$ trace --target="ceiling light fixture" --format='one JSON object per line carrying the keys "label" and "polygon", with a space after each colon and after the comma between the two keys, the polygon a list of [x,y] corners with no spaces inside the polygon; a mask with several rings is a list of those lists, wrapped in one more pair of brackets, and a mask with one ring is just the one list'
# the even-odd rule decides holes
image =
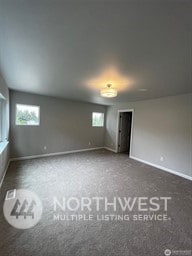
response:
{"label": "ceiling light fixture", "polygon": [[105,88],[101,89],[100,94],[102,97],[113,98],[111,97],[116,97],[117,95],[117,89],[113,88],[112,89],[112,84],[107,84],[107,86]]}

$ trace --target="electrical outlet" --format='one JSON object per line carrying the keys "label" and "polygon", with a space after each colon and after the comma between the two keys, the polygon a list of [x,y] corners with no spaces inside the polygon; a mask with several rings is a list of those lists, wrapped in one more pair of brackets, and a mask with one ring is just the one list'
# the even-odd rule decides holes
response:
{"label": "electrical outlet", "polygon": [[45,145],[44,148],[45,152],[47,149],[47,147]]}
{"label": "electrical outlet", "polygon": [[88,145],[91,146],[91,142],[89,142]]}
{"label": "electrical outlet", "polygon": [[160,158],[161,163],[162,162],[164,161],[164,157],[162,155]]}

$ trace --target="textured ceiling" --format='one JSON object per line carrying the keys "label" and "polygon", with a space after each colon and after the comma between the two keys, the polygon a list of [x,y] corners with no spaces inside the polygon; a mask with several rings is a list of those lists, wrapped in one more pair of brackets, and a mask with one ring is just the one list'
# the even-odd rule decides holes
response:
{"label": "textured ceiling", "polygon": [[[22,0],[0,0],[0,70],[9,87],[13,89],[45,95],[57,96],[65,98],[109,105],[114,103],[147,99],[192,92],[192,1],[171,1],[167,0],[139,1],[93,1]],[[100,97],[99,90],[109,82],[113,83],[119,90],[118,98],[106,99]],[[142,92],[138,89],[148,89]]]}

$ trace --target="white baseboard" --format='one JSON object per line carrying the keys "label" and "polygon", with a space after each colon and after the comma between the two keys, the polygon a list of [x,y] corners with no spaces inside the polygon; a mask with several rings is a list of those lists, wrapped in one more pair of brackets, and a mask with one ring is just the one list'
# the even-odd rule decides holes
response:
{"label": "white baseboard", "polygon": [[8,162],[2,177],[0,183],[0,190],[2,185],[2,184],[4,180],[6,174],[10,163],[10,160],[8,160]]}
{"label": "white baseboard", "polygon": [[[1,186],[3,181],[10,163],[12,161],[23,160],[39,158],[53,156],[65,155],[66,154],[76,153],[90,151],[102,149],[104,149],[117,153],[116,150],[112,149],[108,147],[98,147],[94,148],[89,148],[85,149],[75,150],[60,152],[44,154],[39,155],[27,156],[23,157],[11,158],[8,162],[6,169],[2,178],[0,182],[0,188]],[[149,162],[133,156],[129,156],[131,159],[144,163],[162,170],[176,175],[192,181],[192,176],[190,176],[174,170]]]}
{"label": "white baseboard", "polygon": [[187,175],[182,173],[168,168],[155,164],[152,163],[141,159],[133,156],[130,156],[130,158],[135,160],[146,164],[157,168],[170,173],[173,174],[174,174],[181,177],[192,181],[192,176]]}
{"label": "white baseboard", "polygon": [[118,152],[114,149],[108,147],[104,147],[104,149],[111,151],[115,153],[116,153]]}
{"label": "white baseboard", "polygon": [[75,150],[60,152],[53,153],[43,154],[37,155],[27,156],[21,157],[11,158],[10,161],[26,160],[31,159],[40,158],[52,156],[56,156],[68,154],[75,153],[83,152],[87,151],[91,151],[96,150],[103,149],[103,147],[97,147],[95,148],[91,148],[83,149]]}

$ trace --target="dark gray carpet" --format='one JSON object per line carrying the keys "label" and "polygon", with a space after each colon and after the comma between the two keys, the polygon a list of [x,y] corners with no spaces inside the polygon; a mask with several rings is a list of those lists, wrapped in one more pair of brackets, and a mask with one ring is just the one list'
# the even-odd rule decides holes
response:
{"label": "dark gray carpet", "polygon": [[[146,165],[140,163],[130,159],[124,154],[115,154],[105,150],[96,151],[23,161],[12,162],[7,173],[1,190],[0,199],[0,256],[27,256],[31,255],[36,256],[110,256],[141,256],[145,255],[152,256],[164,255],[164,250],[168,248],[172,250],[192,250],[192,182]],[[165,222],[159,221],[75,221],[53,221],[53,210],[52,200],[53,196],[63,197],[75,196],[79,198],[83,197],[93,197],[98,196],[111,198],[115,197],[158,196],[156,197],[171,196],[172,198],[169,204],[168,213],[171,219]],[[18,230],[9,225],[4,218],[2,208],[4,199],[7,191],[14,188],[18,189],[21,188],[30,189],[38,194],[43,203],[44,210],[41,221],[33,228],[26,230]],[[117,213],[122,214],[118,208]]]}

